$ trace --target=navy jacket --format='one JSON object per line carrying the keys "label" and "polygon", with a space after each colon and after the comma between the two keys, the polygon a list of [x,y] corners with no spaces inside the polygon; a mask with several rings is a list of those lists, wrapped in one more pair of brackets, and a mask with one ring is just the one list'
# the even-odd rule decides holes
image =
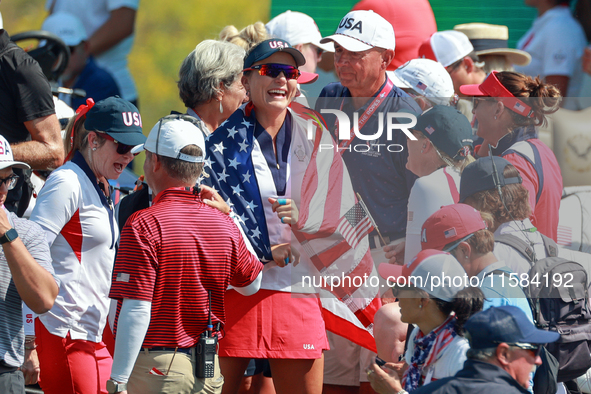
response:
{"label": "navy jacket", "polygon": [[490,363],[468,359],[464,364],[463,369],[457,372],[455,376],[441,379],[423,386],[412,392],[412,394],[461,394],[486,393],[519,394],[521,393],[526,394],[531,393],[523,387],[504,370]]}

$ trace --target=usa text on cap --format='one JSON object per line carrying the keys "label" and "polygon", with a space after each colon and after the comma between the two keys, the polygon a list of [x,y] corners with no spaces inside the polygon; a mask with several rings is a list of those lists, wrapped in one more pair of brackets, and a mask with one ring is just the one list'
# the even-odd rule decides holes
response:
{"label": "usa text on cap", "polygon": [[98,102],[88,111],[84,125],[86,130],[102,132],[106,133],[117,141],[127,145],[138,145],[144,143],[146,138],[142,133],[142,121],[138,110],[132,103],[117,96],[113,96]]}
{"label": "usa text on cap", "polygon": [[30,169],[29,165],[23,162],[14,161],[12,150],[12,148],[5,138],[0,134],[0,170],[10,167],[18,168],[23,169]]}
{"label": "usa text on cap", "polygon": [[341,20],[337,29],[333,35],[323,38],[320,43],[335,42],[347,50],[353,52],[358,52],[368,50],[376,47],[395,50],[395,39],[394,30],[392,26],[388,21],[378,14],[372,11],[359,10],[350,12]]}
{"label": "usa text on cap", "polygon": [[265,59],[278,52],[285,52],[290,54],[294,59],[297,67],[304,65],[306,62],[305,58],[301,52],[293,47],[289,42],[278,38],[273,38],[261,42],[248,53],[244,62],[244,70],[250,67],[255,63]]}

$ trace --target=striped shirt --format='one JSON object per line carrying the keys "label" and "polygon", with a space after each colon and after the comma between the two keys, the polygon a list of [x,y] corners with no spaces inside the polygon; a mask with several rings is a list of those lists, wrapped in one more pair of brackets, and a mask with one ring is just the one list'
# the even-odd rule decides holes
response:
{"label": "striped shirt", "polygon": [[[21,298],[12,279],[12,276],[3,250],[0,246],[0,359],[10,366],[20,367],[24,361],[24,330],[22,312],[22,303]],[[9,219],[25,246],[36,262],[49,272],[55,277],[48,245],[46,241],[45,234],[41,227],[32,221],[18,218],[14,213],[9,213]]]}
{"label": "striped shirt", "polygon": [[228,286],[244,287],[253,282],[262,269],[262,265],[255,256],[248,251],[237,227],[228,216],[202,203],[199,196],[182,188],[170,188],[158,194],[150,208],[137,212],[129,218],[123,229],[114,269],[110,297],[120,301],[125,298],[148,301],[152,303],[150,324],[142,346],[147,347],[193,347],[201,333],[206,329],[208,314],[208,290],[212,294],[212,321],[225,323],[224,294]]}

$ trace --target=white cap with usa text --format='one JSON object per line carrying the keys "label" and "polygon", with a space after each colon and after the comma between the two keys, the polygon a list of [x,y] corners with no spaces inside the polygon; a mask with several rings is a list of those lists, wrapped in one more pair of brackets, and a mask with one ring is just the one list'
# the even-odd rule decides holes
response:
{"label": "white cap with usa text", "polygon": [[319,42],[324,43],[333,41],[349,51],[354,52],[358,52],[368,50],[375,47],[395,50],[395,36],[393,27],[388,21],[378,14],[372,11],[360,10],[349,12],[340,22],[338,27],[334,34],[324,38]]}
{"label": "white cap with usa text", "polygon": [[14,161],[12,150],[12,148],[5,138],[0,135],[0,170],[10,167],[25,169],[30,169],[29,165],[23,162]]}

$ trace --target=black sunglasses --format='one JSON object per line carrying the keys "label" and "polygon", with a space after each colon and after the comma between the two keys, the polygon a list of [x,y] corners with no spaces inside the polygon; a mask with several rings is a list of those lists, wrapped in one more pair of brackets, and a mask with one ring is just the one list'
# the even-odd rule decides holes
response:
{"label": "black sunglasses", "polygon": [[[127,145],[120,142],[116,140],[112,137],[106,133],[102,132],[97,132],[99,133],[105,138],[115,143],[116,145],[116,150],[118,154],[123,155],[124,155],[130,152],[135,146],[136,145]],[[138,154],[134,154],[134,156],[136,155]]]}
{"label": "black sunglasses", "polygon": [[505,343],[511,347],[515,347],[532,352],[533,356],[537,358],[540,354],[543,347],[544,346],[539,344],[519,343],[497,342],[494,343]]}

